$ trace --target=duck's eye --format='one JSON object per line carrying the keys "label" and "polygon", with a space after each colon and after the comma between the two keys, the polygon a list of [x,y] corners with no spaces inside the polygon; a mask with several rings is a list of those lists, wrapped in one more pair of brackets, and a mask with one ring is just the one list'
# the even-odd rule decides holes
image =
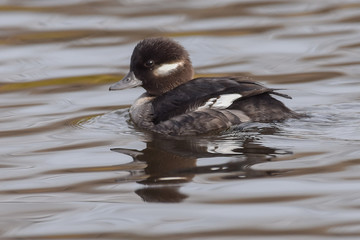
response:
{"label": "duck's eye", "polygon": [[153,60],[149,60],[145,62],[144,65],[145,67],[150,68],[154,66],[154,61]]}

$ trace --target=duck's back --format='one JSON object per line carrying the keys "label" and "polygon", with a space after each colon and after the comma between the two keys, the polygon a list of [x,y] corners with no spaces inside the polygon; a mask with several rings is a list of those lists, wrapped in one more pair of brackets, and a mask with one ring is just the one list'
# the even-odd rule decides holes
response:
{"label": "duck's back", "polygon": [[151,116],[148,120],[148,129],[159,133],[171,135],[188,135],[201,134],[225,130],[232,126],[251,121],[264,122],[281,121],[291,117],[299,117],[296,113],[287,108],[284,104],[270,95],[273,94],[289,98],[291,98],[286,95],[275,92],[274,89],[267,88],[255,82],[241,80],[237,78],[198,78],[179,86],[172,90],[156,98],[152,101]]}

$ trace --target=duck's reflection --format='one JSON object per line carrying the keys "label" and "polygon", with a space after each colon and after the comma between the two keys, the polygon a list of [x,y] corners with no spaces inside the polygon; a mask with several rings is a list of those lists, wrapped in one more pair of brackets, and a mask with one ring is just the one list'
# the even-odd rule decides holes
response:
{"label": "duck's reflection", "polygon": [[[205,137],[199,138],[194,137],[190,138],[169,138],[157,135],[150,136],[145,149],[141,151],[119,148],[115,148],[110,150],[131,156],[136,161],[146,162],[147,166],[140,175],[137,182],[147,186],[136,191],[136,192],[144,201],[155,202],[179,202],[188,197],[179,191],[182,184],[191,181],[196,174],[217,173],[223,173],[220,178],[225,179],[254,178],[276,175],[278,173],[274,171],[261,171],[250,168],[253,164],[269,161],[275,156],[284,152],[277,149],[266,147],[261,145],[256,142],[256,137],[250,135],[218,137],[216,138]],[[269,129],[261,129],[269,134]]]}

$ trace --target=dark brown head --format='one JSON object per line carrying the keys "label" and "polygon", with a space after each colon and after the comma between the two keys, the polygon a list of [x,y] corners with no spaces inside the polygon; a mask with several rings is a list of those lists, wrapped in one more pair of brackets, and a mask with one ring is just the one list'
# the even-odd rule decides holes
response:
{"label": "dark brown head", "polygon": [[147,38],[138,43],[133,52],[130,65],[130,71],[128,75],[124,77],[121,81],[111,86],[110,90],[124,89],[130,87],[142,85],[147,92],[152,95],[160,95],[192,79],[193,77],[193,69],[187,51],[180,45],[176,42],[168,38],[158,37],[160,38]]}

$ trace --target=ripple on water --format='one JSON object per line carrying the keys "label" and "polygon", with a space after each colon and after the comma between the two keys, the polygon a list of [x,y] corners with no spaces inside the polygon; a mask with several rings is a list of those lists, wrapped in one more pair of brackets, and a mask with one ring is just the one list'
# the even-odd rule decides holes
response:
{"label": "ripple on water", "polygon": [[93,115],[80,118],[73,122],[73,126],[75,127],[84,128],[89,128],[109,130],[119,129],[127,127],[129,125],[128,120],[129,118],[128,109],[120,109],[122,110],[117,110],[109,112],[102,114]]}

